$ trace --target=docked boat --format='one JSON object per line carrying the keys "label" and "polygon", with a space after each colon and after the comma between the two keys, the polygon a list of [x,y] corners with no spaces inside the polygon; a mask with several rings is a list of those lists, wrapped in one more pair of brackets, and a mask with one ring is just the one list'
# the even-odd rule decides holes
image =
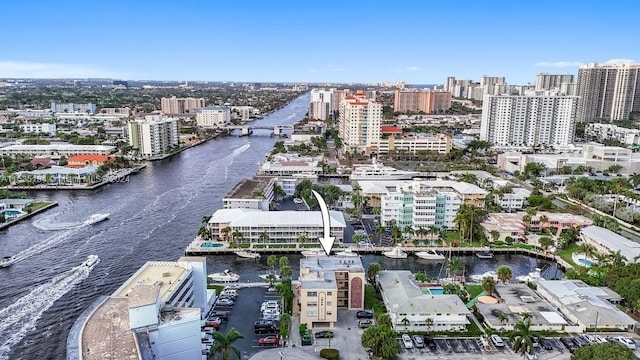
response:
{"label": "docked boat", "polygon": [[342,251],[336,253],[335,255],[339,256],[348,257],[355,257],[359,256],[359,254],[355,252],[350,248],[347,248]]}
{"label": "docked boat", "polygon": [[268,279],[271,275],[273,280],[274,281],[279,281],[281,280],[281,276],[278,274],[274,272],[266,272],[268,273],[258,275],[260,278],[266,281],[268,281]]}
{"label": "docked boat", "polygon": [[402,251],[401,245],[396,245],[392,250],[385,252],[382,253],[384,256],[395,259],[406,259],[408,256],[406,252]]}
{"label": "docked boat", "polygon": [[541,275],[541,269],[539,268],[535,268],[534,272],[530,272],[526,275],[516,277],[517,282],[534,282],[542,280],[544,280]]}
{"label": "docked boat", "polygon": [[84,225],[92,225],[108,219],[108,218],[110,214],[106,213],[98,213],[92,215],[87,219],[84,221]]}
{"label": "docked boat", "polygon": [[236,282],[240,280],[240,276],[228,270],[224,270],[224,272],[218,273],[208,274],[208,278],[215,282]]}
{"label": "docked boat", "polygon": [[371,164],[367,164],[355,165],[350,177],[350,181],[369,180],[406,180],[411,179],[420,175],[420,172],[416,171],[406,171],[397,169],[389,166],[385,166],[381,163],[376,162],[374,157]]}
{"label": "docked boat", "polygon": [[301,253],[303,256],[308,257],[325,256],[326,254],[323,249],[314,249],[310,250],[303,250]]}
{"label": "docked boat", "polygon": [[493,253],[490,251],[482,251],[476,253],[476,256],[481,259],[492,259],[493,257]]}
{"label": "docked boat", "polygon": [[235,253],[238,257],[245,258],[257,259],[261,258],[261,255],[259,253],[250,251],[240,250],[241,251],[236,251]]}
{"label": "docked boat", "polygon": [[14,256],[7,256],[0,260],[0,267],[7,267],[12,265],[12,264],[16,262],[16,257]]}
{"label": "docked boat", "polygon": [[82,264],[85,266],[89,268],[90,268],[96,265],[99,261],[99,257],[96,255],[90,255],[86,258],[88,259]]}
{"label": "docked boat", "polygon": [[444,261],[446,257],[442,254],[434,250],[426,250],[428,251],[424,251],[416,252],[415,254],[418,258],[426,260],[431,260]]}
{"label": "docked boat", "polygon": [[482,274],[474,274],[469,276],[470,279],[475,282],[482,282],[484,278],[488,277],[493,278],[496,282],[498,281],[498,277],[495,271],[488,271]]}

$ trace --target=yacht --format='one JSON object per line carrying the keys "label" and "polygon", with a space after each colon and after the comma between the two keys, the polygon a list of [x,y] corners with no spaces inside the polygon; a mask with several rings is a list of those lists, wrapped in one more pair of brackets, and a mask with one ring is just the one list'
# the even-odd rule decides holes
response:
{"label": "yacht", "polygon": [[1,260],[0,261],[0,267],[8,267],[15,263],[17,259],[16,258],[15,256],[6,256]]}
{"label": "yacht", "polygon": [[414,255],[421,259],[428,260],[433,260],[444,261],[446,257],[442,254],[434,250],[426,250],[428,251],[424,251],[416,252]]}
{"label": "yacht", "polygon": [[348,257],[355,257],[359,256],[359,254],[355,252],[350,248],[347,248],[342,251],[336,253],[335,255],[339,256]]}
{"label": "yacht", "polygon": [[240,276],[228,270],[224,270],[224,272],[219,273],[215,273],[208,275],[208,278],[215,282],[236,282],[240,280]]}
{"label": "yacht", "polygon": [[481,251],[476,253],[476,256],[481,259],[492,259],[493,257],[493,253],[490,251]]}
{"label": "yacht", "polygon": [[107,220],[110,214],[106,213],[98,213],[92,215],[87,219],[84,221],[84,225],[92,225],[102,221]]}
{"label": "yacht", "polygon": [[325,256],[326,254],[324,250],[322,249],[312,249],[310,250],[303,250],[301,253],[303,256],[308,257]]}
{"label": "yacht", "polygon": [[470,275],[469,277],[472,281],[477,282],[482,282],[485,277],[489,277],[493,278],[496,282],[498,281],[498,277],[495,271],[488,271],[482,274],[478,274]]}
{"label": "yacht", "polygon": [[406,259],[408,255],[407,254],[406,252],[402,251],[401,245],[398,245],[395,247],[390,251],[384,252],[382,254],[387,257],[395,259]]}
{"label": "yacht", "polygon": [[90,255],[86,258],[88,259],[82,264],[85,266],[89,268],[91,268],[96,265],[99,261],[99,257],[96,255]]}
{"label": "yacht", "polygon": [[378,163],[374,157],[371,164],[366,164],[355,165],[350,177],[351,181],[368,180],[408,180],[420,175],[420,172],[416,171],[409,171],[399,170],[395,168]]}
{"label": "yacht", "polygon": [[236,251],[235,253],[238,257],[245,258],[257,259],[261,258],[261,255],[259,253],[255,252],[248,251],[244,250],[239,250],[241,251]]}
{"label": "yacht", "polygon": [[534,282],[542,280],[544,280],[541,275],[541,269],[539,268],[535,268],[534,272],[530,272],[526,275],[516,277],[517,282]]}

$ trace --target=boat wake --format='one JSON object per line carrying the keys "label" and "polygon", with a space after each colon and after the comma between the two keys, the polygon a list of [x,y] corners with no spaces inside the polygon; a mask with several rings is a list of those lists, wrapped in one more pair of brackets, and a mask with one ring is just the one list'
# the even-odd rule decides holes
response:
{"label": "boat wake", "polygon": [[37,219],[31,224],[38,229],[46,231],[56,231],[72,229],[81,227],[84,225],[83,222],[64,222],[56,223],[52,222],[50,218],[45,218],[41,219]]}
{"label": "boat wake", "polygon": [[12,304],[5,308],[0,310],[0,360],[8,360],[11,347],[17,344],[31,331],[33,331],[38,320],[46,310],[50,308],[56,301],[82,281],[87,278],[92,268],[84,263],[79,266],[73,268],[56,276],[51,280],[32,289],[30,293],[24,296]]}
{"label": "boat wake", "polygon": [[77,231],[77,228],[66,230],[48,238],[47,239],[28,248],[13,256],[13,260],[12,263],[16,263],[24,260],[28,258],[44,251],[60,243],[66,239],[71,235]]}

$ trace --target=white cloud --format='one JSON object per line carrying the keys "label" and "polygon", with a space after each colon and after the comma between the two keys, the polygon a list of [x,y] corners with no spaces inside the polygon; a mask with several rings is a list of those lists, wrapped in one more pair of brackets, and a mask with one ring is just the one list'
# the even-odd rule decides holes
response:
{"label": "white cloud", "polygon": [[91,64],[71,64],[43,63],[20,61],[0,61],[0,77],[21,78],[90,78],[123,78],[128,77],[126,73],[114,71],[109,69],[105,69]]}
{"label": "white cloud", "polygon": [[536,66],[547,67],[577,67],[583,65],[583,63],[575,61],[558,61],[556,62],[539,62],[535,64]]}
{"label": "white cloud", "polygon": [[603,64],[610,64],[627,63],[634,63],[637,61],[630,59],[612,59],[607,61]]}
{"label": "white cloud", "polygon": [[413,72],[420,71],[422,70],[421,67],[417,66],[409,66],[405,68],[406,71]]}

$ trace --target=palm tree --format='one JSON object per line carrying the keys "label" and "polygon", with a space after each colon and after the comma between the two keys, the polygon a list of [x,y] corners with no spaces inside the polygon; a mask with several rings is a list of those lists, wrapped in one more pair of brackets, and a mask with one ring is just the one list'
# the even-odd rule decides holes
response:
{"label": "palm tree", "polygon": [[634,173],[629,176],[630,180],[634,188],[637,188],[640,184],[640,174],[636,173]]}
{"label": "palm tree", "polygon": [[496,285],[495,279],[493,277],[487,276],[482,279],[482,287],[485,292],[489,295],[490,295],[495,291]]}
{"label": "palm tree", "polygon": [[538,239],[538,242],[541,248],[546,252],[549,247],[553,246],[555,242],[554,241],[551,237],[547,236],[543,236]]}
{"label": "palm tree", "polygon": [[516,323],[513,331],[509,338],[512,343],[512,349],[517,353],[523,356],[527,354],[534,354],[535,349],[533,345],[533,340],[535,333],[530,330],[530,320],[521,320]]}
{"label": "palm tree", "polygon": [[266,243],[268,242],[270,238],[267,232],[268,231],[263,231],[259,236],[259,240],[264,243]]}
{"label": "palm tree", "polygon": [[408,326],[409,328],[410,321],[407,317],[403,317],[405,318],[401,319],[401,322],[404,327],[404,330],[407,331]]}
{"label": "palm tree", "polygon": [[528,312],[521,314],[522,320],[523,321],[528,321],[530,322],[532,318],[532,314]]}
{"label": "palm tree", "polygon": [[507,283],[511,280],[512,276],[512,269],[507,265],[501,265],[497,268],[496,273],[499,280],[506,284]]}
{"label": "palm tree", "polygon": [[241,359],[241,352],[237,347],[233,345],[237,340],[245,338],[234,328],[230,328],[226,333],[218,332],[213,333],[214,344],[210,350],[210,355],[213,356],[220,354],[222,355],[222,360],[230,360],[232,352],[236,355],[238,359]]}
{"label": "palm tree", "polygon": [[402,230],[402,231],[405,235],[409,235],[411,237],[416,233],[411,225],[406,225]]}
{"label": "palm tree", "polygon": [[278,263],[278,259],[277,255],[269,255],[267,259],[267,265],[272,267],[272,270],[275,269],[275,265],[279,264]]}
{"label": "palm tree", "polygon": [[532,220],[532,216],[528,214],[526,214],[522,216],[522,220],[525,224],[528,227]]}
{"label": "palm tree", "polygon": [[232,234],[232,240],[237,241],[235,240],[241,241],[243,239],[243,235],[241,231],[237,230],[234,230]]}
{"label": "palm tree", "polygon": [[308,235],[305,231],[304,233],[299,233],[297,239],[298,237],[298,241],[300,244],[304,244],[308,239]]}
{"label": "palm tree", "polygon": [[505,325],[509,320],[508,316],[504,313],[500,313],[498,317],[499,322],[503,325]]}
{"label": "palm tree", "polygon": [[379,326],[386,326],[391,327],[392,325],[392,321],[390,315],[387,313],[378,313],[376,316],[376,324]]}
{"label": "palm tree", "polygon": [[500,233],[496,230],[492,230],[490,233],[490,235],[492,239],[494,242],[498,240],[500,236]]}
{"label": "palm tree", "polygon": [[275,201],[279,201],[278,200],[283,198],[286,194],[282,187],[278,184],[276,182],[273,186],[273,190]]}
{"label": "palm tree", "polygon": [[292,268],[288,265],[284,265],[286,266],[281,266],[279,271],[282,278],[285,279],[289,279],[292,275]]}
{"label": "palm tree", "polygon": [[367,281],[371,284],[375,285],[375,279],[378,273],[382,270],[382,266],[378,263],[374,262],[368,265],[366,276],[367,276]]}
{"label": "palm tree", "polygon": [[542,224],[546,224],[550,221],[549,220],[548,216],[544,215],[541,215],[539,219],[539,221],[542,226]]}
{"label": "palm tree", "polygon": [[464,269],[464,265],[463,265],[458,257],[452,257],[449,261],[446,266],[446,269],[448,276],[455,275],[459,275],[462,271]]}
{"label": "palm tree", "polygon": [[230,231],[231,233],[231,228],[227,226],[227,227],[222,228],[220,231],[223,235],[225,240],[228,238]]}
{"label": "palm tree", "polygon": [[425,325],[427,328],[427,332],[431,331],[432,328],[434,324],[434,322],[433,318],[429,317],[428,317],[426,318],[425,319]]}
{"label": "palm tree", "polygon": [[206,225],[206,223],[207,225],[212,216],[211,215],[207,215],[202,217],[202,223]]}

